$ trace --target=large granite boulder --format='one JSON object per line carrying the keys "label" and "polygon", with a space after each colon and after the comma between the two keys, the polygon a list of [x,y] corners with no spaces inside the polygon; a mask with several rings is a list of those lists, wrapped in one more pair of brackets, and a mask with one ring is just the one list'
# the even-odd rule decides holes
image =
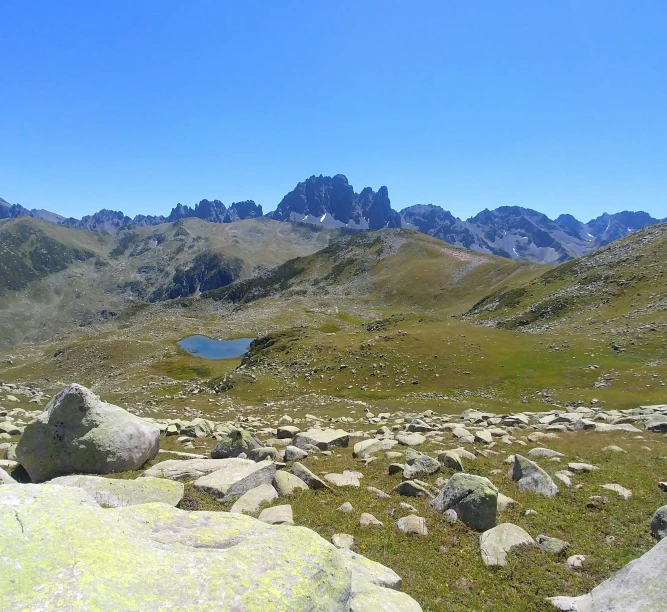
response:
{"label": "large granite boulder", "polygon": [[182,483],[160,478],[144,477],[133,480],[126,480],[84,475],[70,475],[56,478],[45,483],[49,485],[72,486],[82,489],[92,496],[99,505],[106,508],[112,508],[156,502],[164,503],[176,507],[184,496],[184,487]]}
{"label": "large granite boulder", "polygon": [[[178,481],[197,478],[218,470],[225,468],[229,463],[228,459],[217,459],[196,458],[182,460],[176,459],[166,460],[155,464],[143,472],[142,476],[164,478]],[[239,461],[247,461],[240,458]]]}
{"label": "large granite boulder", "polygon": [[478,531],[486,531],[496,525],[498,490],[487,478],[479,476],[458,472],[451,477],[436,498],[430,502],[430,506],[441,513],[451,509],[457,513],[459,519],[469,527]]}
{"label": "large granite boulder", "polygon": [[229,499],[240,496],[250,490],[263,484],[270,484],[276,473],[276,464],[271,461],[256,462],[249,460],[237,458],[231,458],[224,460],[225,464],[222,468],[201,477],[194,482],[194,489],[213,495],[219,499]]}
{"label": "large granite boulder", "polygon": [[74,487],[35,485],[7,485],[0,487],[0,590],[4,610],[92,609],[125,611],[160,610],[275,612],[302,610],[337,612],[376,610],[418,612],[422,609],[409,596],[395,591],[401,580],[386,568],[357,555],[346,555],[312,531],[303,527],[273,526],[244,515],[219,512],[185,512],[160,503],[102,510],[85,492]]}
{"label": "large granite boulder", "polygon": [[664,538],[645,554],[629,563],[608,579],[593,589],[590,593],[577,597],[568,597],[564,596],[550,598],[551,603],[560,610],[571,612],[650,612],[664,610],[667,597],[667,538]]}
{"label": "large granite boulder", "polygon": [[102,401],[88,389],[78,384],[71,384],[53,397],[44,410],[33,422],[27,425],[16,449],[17,458],[28,473],[33,482],[40,482],[64,475],[75,473],[104,474],[138,469],[155,456],[159,449],[160,430],[158,426],[133,415],[119,407]]}

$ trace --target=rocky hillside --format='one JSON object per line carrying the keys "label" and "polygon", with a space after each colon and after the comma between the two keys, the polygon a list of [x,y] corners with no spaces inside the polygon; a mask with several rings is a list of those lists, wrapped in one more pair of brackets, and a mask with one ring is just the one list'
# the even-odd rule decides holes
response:
{"label": "rocky hillside", "polygon": [[479,301],[467,314],[472,320],[507,328],[537,329],[575,320],[579,321],[622,316],[630,320],[667,311],[667,222],[651,226],[578,259],[561,264],[523,285],[496,291]]}
{"label": "rocky hillside", "polygon": [[113,234],[85,231],[44,222],[28,217],[0,221],[0,343],[7,345],[23,339],[42,339],[57,331],[113,317],[132,305],[194,295],[224,286],[239,279],[248,279],[293,257],[314,252],[325,246],[340,233],[336,230],[280,223],[262,218],[219,225],[196,219],[186,219],[153,227],[127,227]]}
{"label": "rocky hillside", "polygon": [[535,264],[511,262],[506,259],[455,247],[413,231],[404,229],[386,229],[375,233],[361,233],[333,243],[315,254],[291,260],[263,275],[208,293],[207,296],[239,302],[247,302],[266,297],[278,295],[287,298],[291,296],[372,296],[373,303],[385,305],[401,304],[427,308],[450,308],[465,303],[471,303],[487,289],[534,276],[543,269]]}

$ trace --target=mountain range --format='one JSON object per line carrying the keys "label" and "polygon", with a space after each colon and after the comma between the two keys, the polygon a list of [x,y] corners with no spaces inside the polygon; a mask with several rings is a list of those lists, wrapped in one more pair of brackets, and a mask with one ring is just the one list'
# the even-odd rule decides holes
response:
{"label": "mountain range", "polygon": [[[348,228],[354,230],[373,230],[402,227],[416,230],[454,245],[515,260],[555,264],[578,257],[645,227],[663,221],[643,212],[624,211],[612,214],[605,213],[585,223],[568,214],[562,214],[554,220],[534,210],[516,206],[504,206],[491,210],[486,209],[464,221],[434,204],[417,204],[398,211],[392,209],[387,186],[382,186],[376,191],[367,186],[358,194],[343,174],[332,176],[312,176],[299,184],[281,200],[276,209],[265,216],[277,221],[304,223],[332,228]],[[122,228],[154,226],[194,217],[213,223],[229,223],[263,216],[262,206],[251,200],[232,203],[228,208],[219,200],[202,200],[193,207],[178,203],[168,215],[137,215],[133,219],[121,212],[104,209],[81,219],[66,218],[43,209],[28,210],[19,204],[11,204],[0,198],[0,219],[27,216],[76,228],[114,233]]]}

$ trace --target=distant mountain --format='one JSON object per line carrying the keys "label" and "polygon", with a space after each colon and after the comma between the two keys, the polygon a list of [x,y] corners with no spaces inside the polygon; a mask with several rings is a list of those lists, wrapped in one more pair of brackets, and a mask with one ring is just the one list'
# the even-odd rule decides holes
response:
{"label": "distant mountain", "polygon": [[369,186],[357,195],[344,175],[339,174],[333,177],[313,176],[303,182],[298,183],[296,187],[282,199],[275,211],[266,215],[275,220],[312,223],[329,227],[343,227],[375,230],[387,227],[395,228],[401,226],[400,216],[391,206],[387,188],[383,186],[375,193]]}
{"label": "distant mountain", "polygon": [[[409,228],[458,246],[519,261],[556,264],[578,257],[645,227],[662,221],[644,212],[625,211],[613,214],[604,214],[585,223],[568,214],[563,214],[554,220],[534,210],[515,206],[504,206],[492,210],[486,209],[466,220],[459,219],[443,208],[430,204],[417,204],[397,212],[392,208],[387,187],[383,186],[376,191],[367,186],[358,194],[343,174],[332,176],[313,176],[297,184],[266,217],[279,221],[305,223],[323,227],[359,230],[376,230],[384,228]],[[133,219],[121,212],[104,209],[81,219],[67,219],[45,210],[29,210],[18,204],[13,205],[0,198],[0,219],[28,216],[81,229],[104,231],[113,234],[128,226],[142,227],[195,218],[214,223],[229,223],[263,216],[262,206],[251,200],[232,203],[228,208],[219,200],[202,200],[192,207],[178,203],[167,216],[137,215]]]}
{"label": "distant mountain", "polygon": [[560,263],[587,253],[638,230],[661,221],[643,212],[623,212],[610,215],[605,214],[584,224],[571,215],[561,215],[555,221],[534,210],[520,207],[500,207],[494,210],[486,209],[463,222],[438,206],[428,205],[415,205],[400,211],[403,225],[454,244],[482,252],[499,255],[516,260],[524,260],[552,264]]}

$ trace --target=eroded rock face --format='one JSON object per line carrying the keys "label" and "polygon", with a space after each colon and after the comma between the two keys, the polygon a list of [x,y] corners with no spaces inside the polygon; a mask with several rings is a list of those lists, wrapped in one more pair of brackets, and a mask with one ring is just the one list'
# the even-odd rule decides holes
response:
{"label": "eroded rock face", "polygon": [[571,612],[648,612],[664,610],[667,599],[667,542],[665,537],[649,551],[637,559],[629,563],[610,578],[599,585],[589,593],[578,597],[558,597],[550,598],[551,603],[560,610]]}
{"label": "eroded rock face", "polygon": [[372,601],[376,610],[422,610],[415,601],[391,589],[400,587],[400,579],[391,570],[357,555],[346,555],[309,529],[298,527],[275,527],[244,515],[216,512],[186,512],[159,503],[103,510],[81,489],[51,485],[7,485],[0,488],[0,547],[2,554],[0,584],[4,607],[9,610],[66,609],[77,607],[105,610],[243,610],[247,612],[309,610],[341,612],[370,609],[363,602]]}
{"label": "eroded rock face", "polygon": [[120,407],[104,402],[87,388],[77,384],[71,384],[55,396],[40,415],[26,427],[16,449],[17,458],[28,473],[33,482],[40,482],[64,475],[75,473],[104,474],[138,469],[157,454],[159,447],[159,427],[131,414]]}

